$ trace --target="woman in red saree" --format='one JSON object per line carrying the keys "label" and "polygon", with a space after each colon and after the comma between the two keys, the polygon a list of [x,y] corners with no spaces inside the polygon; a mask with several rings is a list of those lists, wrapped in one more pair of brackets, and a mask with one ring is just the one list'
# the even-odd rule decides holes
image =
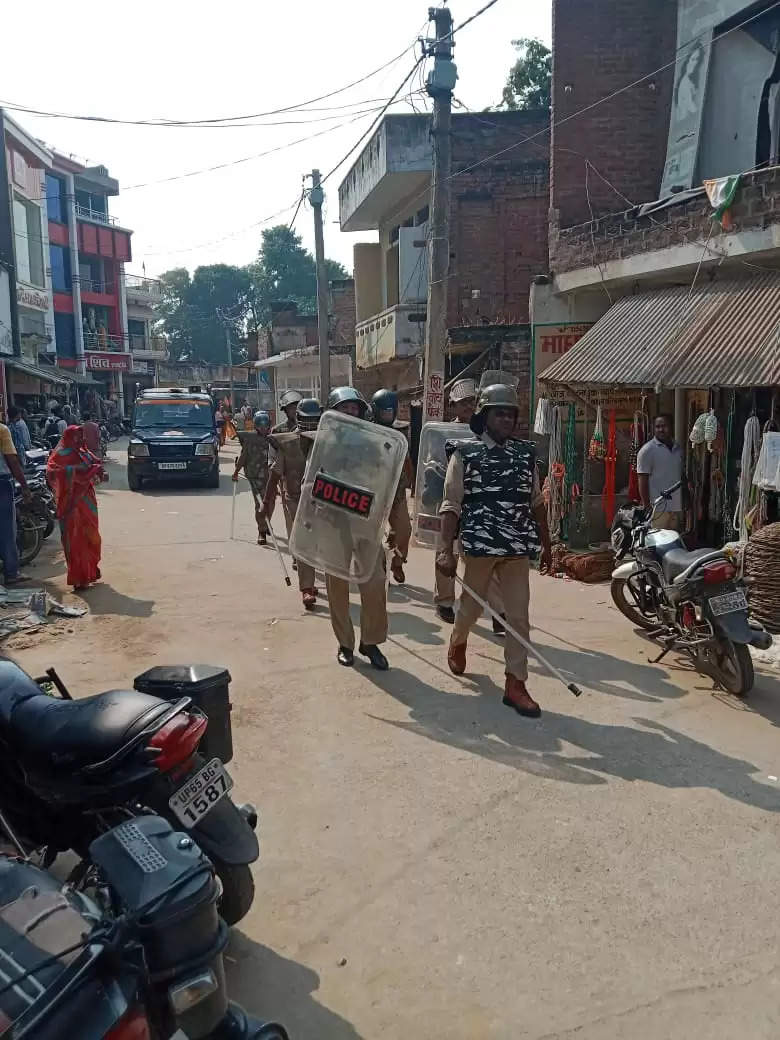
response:
{"label": "woman in red saree", "polygon": [[99,532],[97,503],[94,484],[102,479],[103,468],[101,461],[85,447],[83,429],[78,426],[68,426],[59,443],[50,456],[47,466],[47,479],[56,499],[57,515],[60,520],[63,547],[67,563],[67,582],[76,589],[82,589],[101,577],[99,566],[101,551],[101,540]]}

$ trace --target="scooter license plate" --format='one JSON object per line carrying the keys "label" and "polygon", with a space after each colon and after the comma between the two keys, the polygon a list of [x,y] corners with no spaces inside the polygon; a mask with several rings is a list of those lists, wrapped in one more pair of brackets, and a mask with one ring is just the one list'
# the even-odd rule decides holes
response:
{"label": "scooter license plate", "polygon": [[737,591],[710,598],[708,602],[710,610],[714,616],[720,616],[729,613],[747,610],[748,606],[745,594],[741,591]]}
{"label": "scooter license plate", "polygon": [[233,786],[233,781],[219,758],[215,758],[187,780],[186,784],[177,790],[169,800],[169,807],[183,825],[188,828],[192,827],[212,809],[214,805],[227,795]]}

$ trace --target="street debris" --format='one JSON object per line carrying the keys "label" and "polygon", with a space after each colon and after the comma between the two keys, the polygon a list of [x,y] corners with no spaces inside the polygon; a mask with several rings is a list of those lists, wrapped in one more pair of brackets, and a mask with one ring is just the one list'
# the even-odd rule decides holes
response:
{"label": "street debris", "polygon": [[74,618],[83,616],[86,612],[86,608],[65,606],[54,599],[44,589],[10,589],[0,588],[0,606],[3,610],[3,615],[0,619],[0,639],[8,637],[16,633],[40,627],[46,624],[49,617],[67,617]]}

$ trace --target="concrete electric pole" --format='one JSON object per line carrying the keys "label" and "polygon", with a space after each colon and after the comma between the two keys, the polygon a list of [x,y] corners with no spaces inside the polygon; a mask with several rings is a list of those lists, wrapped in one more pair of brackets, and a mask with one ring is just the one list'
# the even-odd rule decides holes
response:
{"label": "concrete electric pole", "polygon": [[235,410],[234,384],[233,375],[233,364],[232,347],[229,322],[222,311],[218,309],[217,313],[224,326],[225,332],[227,357],[229,369],[229,390],[231,411]]}
{"label": "concrete electric pole", "polygon": [[323,234],[322,207],[324,200],[324,193],[320,183],[320,172],[316,168],[312,172],[312,186],[309,196],[314,215],[315,251],[317,282],[318,329],[320,369],[320,398],[323,408],[330,392],[330,368],[328,316],[328,283],[325,262]]}
{"label": "concrete electric pole", "polygon": [[452,59],[452,15],[447,7],[433,8],[429,9],[429,18],[435,22],[436,39],[431,48],[435,64],[428,76],[426,90],[433,100],[432,135],[433,156],[429,242],[429,268],[425,354],[423,423],[444,420],[444,354],[447,332],[447,288],[450,249],[449,240],[451,153],[451,106],[453,89],[457,80],[457,71]]}

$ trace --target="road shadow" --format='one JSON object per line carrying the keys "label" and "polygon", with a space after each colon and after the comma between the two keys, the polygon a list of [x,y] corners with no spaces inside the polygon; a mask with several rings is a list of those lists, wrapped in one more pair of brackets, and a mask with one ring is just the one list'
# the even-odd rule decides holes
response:
{"label": "road shadow", "polygon": [[439,646],[444,645],[446,641],[442,636],[442,623],[433,623],[410,612],[399,610],[388,611],[389,632],[396,636],[404,636],[411,641],[422,645]]}
{"label": "road shadow", "polygon": [[[187,497],[207,495],[219,497],[232,497],[233,491],[233,481],[228,475],[222,474],[218,488],[207,488],[203,482],[196,483],[193,479],[189,481],[172,479],[157,480],[152,484],[144,483],[137,494],[141,497],[158,497],[162,498],[175,497]],[[237,508],[241,508],[244,504],[240,499],[237,503]],[[245,507],[254,512],[251,504]],[[239,491],[243,490],[246,495],[247,487]],[[126,490],[123,486],[120,490]]]}
{"label": "road shadow", "polygon": [[[736,759],[658,722],[639,717],[633,720],[638,726],[605,725],[543,709],[540,721],[523,719],[501,704],[502,690],[488,677],[482,677],[476,697],[438,690],[398,667],[388,673],[366,673],[373,683],[409,710],[408,722],[371,715],[379,722],[528,773],[563,782],[588,785],[607,783],[610,776],[629,781],[642,781],[671,789],[710,788],[731,799],[772,812],[780,812],[780,791],[757,782],[751,775],[759,770],[748,761]],[[572,754],[572,748],[581,748],[583,755]]]}
{"label": "road shadow", "polygon": [[347,1020],[317,1002],[313,995],[320,987],[320,978],[315,971],[293,960],[284,957],[265,946],[251,940],[241,932],[233,930],[226,953],[226,972],[230,996],[252,1014],[261,1019],[275,1021],[285,1026],[291,1037],[315,1040],[361,1040],[361,1036]]}
{"label": "road shadow", "polygon": [[148,618],[153,614],[155,601],[128,596],[114,589],[111,585],[104,582],[100,582],[86,589],[73,594],[88,604],[91,615],[111,615]]}

